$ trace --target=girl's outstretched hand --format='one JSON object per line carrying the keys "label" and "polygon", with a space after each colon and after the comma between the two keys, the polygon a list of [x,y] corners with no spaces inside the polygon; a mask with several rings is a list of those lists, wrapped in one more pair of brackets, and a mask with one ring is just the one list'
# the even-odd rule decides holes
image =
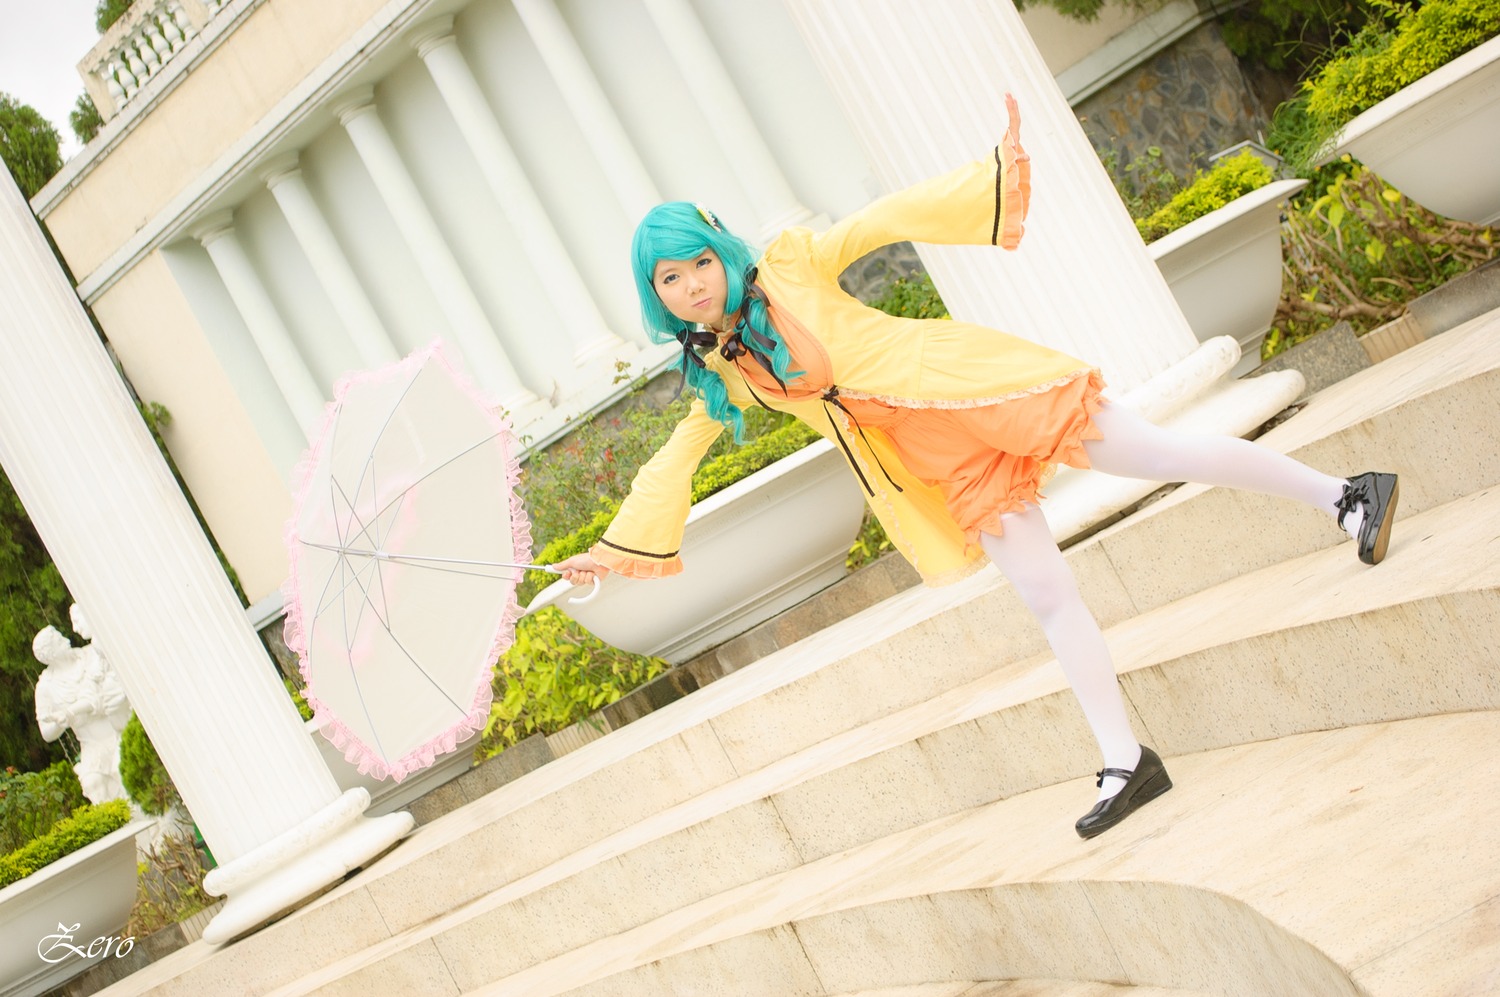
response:
{"label": "girl's outstretched hand", "polygon": [[600,564],[589,553],[582,553],[548,566],[560,572],[565,579],[575,586],[590,584],[596,579],[602,579],[610,573],[610,569]]}
{"label": "girl's outstretched hand", "polygon": [[1018,104],[1013,94],[1007,92],[1004,97],[1008,120],[1006,135],[1006,140],[1013,145],[1018,161],[1028,161],[1029,157],[1020,146],[1020,116]]}

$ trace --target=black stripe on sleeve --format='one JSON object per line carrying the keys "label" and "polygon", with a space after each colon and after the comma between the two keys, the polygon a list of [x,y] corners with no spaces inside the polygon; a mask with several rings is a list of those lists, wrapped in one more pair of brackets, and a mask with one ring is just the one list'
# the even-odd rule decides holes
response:
{"label": "black stripe on sleeve", "polygon": [[674,551],[666,554],[641,551],[622,546],[601,538],[600,542],[607,546],[625,553],[637,556],[664,560],[676,557],[680,551]]}
{"label": "black stripe on sleeve", "polygon": [[991,241],[993,246],[998,244],[998,234],[1002,218],[1003,196],[1004,170],[999,147],[996,146],[994,156],[996,164],[995,201],[994,216]]}

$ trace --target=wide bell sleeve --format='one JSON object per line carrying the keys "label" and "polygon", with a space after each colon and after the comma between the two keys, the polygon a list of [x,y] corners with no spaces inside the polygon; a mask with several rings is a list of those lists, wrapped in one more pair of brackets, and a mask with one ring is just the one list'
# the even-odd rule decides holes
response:
{"label": "wide bell sleeve", "polygon": [[995,245],[1012,251],[1019,245],[1031,192],[1030,160],[1019,142],[1019,113],[1013,110],[1006,134],[987,157],[880,198],[812,239],[813,263],[824,280],[834,280],[850,264],[872,250],[895,242],[906,241],[940,244]]}
{"label": "wide bell sleeve", "polygon": [[620,509],[600,541],[589,552],[596,561],[611,570],[632,578],[657,578],[675,574],[683,570],[679,552],[691,501],[691,478],[706,452],[724,429],[724,425],[708,415],[702,399],[695,399],[686,415],[660,449],[640,468]]}

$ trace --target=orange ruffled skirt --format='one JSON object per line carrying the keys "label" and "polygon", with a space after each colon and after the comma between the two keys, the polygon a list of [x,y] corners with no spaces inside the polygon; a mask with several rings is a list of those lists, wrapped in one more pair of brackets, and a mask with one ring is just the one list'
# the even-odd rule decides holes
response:
{"label": "orange ruffled skirt", "polygon": [[880,429],[891,441],[905,467],[923,482],[940,489],[950,512],[970,543],[978,544],[980,531],[1001,535],[1000,516],[1022,510],[1027,502],[1034,503],[1057,463],[1082,468],[1090,467],[1083,441],[1102,438],[1091,417],[1100,409],[1104,383],[1098,370],[1089,370],[1070,380],[1037,393],[973,407],[899,407],[871,399],[842,398],[862,427]]}

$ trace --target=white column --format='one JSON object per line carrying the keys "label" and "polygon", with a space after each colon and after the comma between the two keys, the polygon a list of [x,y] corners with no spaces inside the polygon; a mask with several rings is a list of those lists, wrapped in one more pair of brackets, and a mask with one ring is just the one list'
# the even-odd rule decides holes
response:
{"label": "white column", "polygon": [[228,893],[228,901],[203,934],[212,943],[227,941],[305,899],[386,849],[414,826],[406,812],[367,820],[368,792],[358,788],[340,796],[204,536],[18,189],[7,175],[0,177],[0,399],[0,461],[73,595],[83,605],[134,706],[220,865],[204,883],[210,893]]}
{"label": "white column", "polygon": [[[704,115],[698,123],[710,130],[759,216],[762,237],[769,239],[786,227],[808,221],[813,214],[798,201],[723,64],[689,0],[644,0],[645,6],[691,96],[696,100]],[[767,71],[774,71],[774,55],[767,55]],[[906,3],[908,11],[918,9]]]}
{"label": "white column", "polygon": [[319,282],[329,296],[364,365],[369,368],[376,368],[398,360],[400,355],[302,177],[298,154],[294,152],[278,156],[263,167],[261,177],[276,200]]}
{"label": "white column", "polygon": [[[981,247],[918,247],[953,314],[1039,341],[1101,367],[1115,395],[1150,418],[1197,432],[1248,434],[1300,394],[1304,379],[1292,370],[1241,381],[1223,379],[1239,357],[1239,346],[1227,335],[1199,346],[1088,141],[1010,1],[955,0],[919,5],[899,0],[782,0],[849,118],[882,184],[896,190],[987,154],[1006,129],[1005,91],[1014,92],[1021,106],[1023,144],[1032,158],[1033,200],[1021,249],[1013,253]],[[1156,484],[1065,468],[1048,488],[1047,518],[1059,540],[1073,535],[1148,494]]]}
{"label": "white column", "polygon": [[206,249],[280,391],[305,434],[311,438],[321,425],[326,399],[233,230],[232,211],[220,211],[203,220],[193,229],[193,235]]}
{"label": "white column", "polygon": [[458,345],[482,384],[498,394],[504,407],[514,411],[538,402],[537,396],[524,386],[479,303],[376,112],[372,87],[365,86],[348,93],[333,108],[352,140],[359,155],[445,313]]}
{"label": "white column", "polygon": [[645,166],[553,0],[512,0],[515,8],[604,172],[628,219],[634,224],[662,199]]}
{"label": "white column", "polygon": [[453,17],[447,14],[424,24],[410,38],[433,78],[444,101],[451,112],[499,206],[525,248],[540,286],[561,320],[563,332],[572,346],[575,365],[582,366],[596,358],[616,353],[625,344],[608,327],[523,170],[452,35]]}
{"label": "white column", "polygon": [[986,155],[1007,127],[1003,93],[1013,91],[1021,106],[1023,144],[1033,159],[1033,202],[1020,252],[1010,253],[918,247],[950,308],[956,315],[1022,335],[1100,365],[1115,386],[1133,387],[1188,354],[1198,345],[1096,155],[1010,2],[955,0],[917,6],[897,0],[783,0],[850,120],[882,184],[893,191]]}

